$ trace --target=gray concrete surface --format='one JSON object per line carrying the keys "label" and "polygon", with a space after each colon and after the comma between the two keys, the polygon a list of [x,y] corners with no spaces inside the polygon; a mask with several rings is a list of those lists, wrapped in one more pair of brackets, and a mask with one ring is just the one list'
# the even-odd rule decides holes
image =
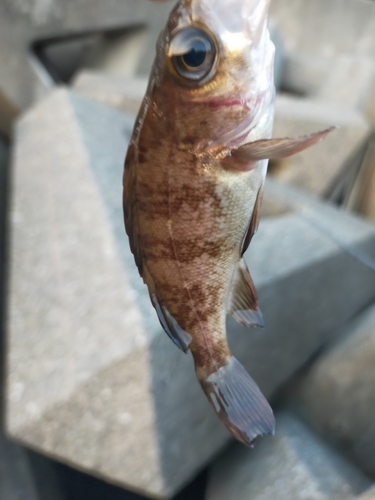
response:
{"label": "gray concrete surface", "polygon": [[27,2],[16,0],[3,0],[0,4],[0,66],[7,69],[0,72],[0,87],[9,100],[18,108],[24,109],[46,93],[54,84],[52,77],[31,53],[31,46],[38,40],[53,40],[113,30],[143,26],[147,26],[148,32],[143,49],[140,53],[136,51],[139,64],[138,71],[147,75],[155,53],[155,42],[160,31],[172,6],[170,2],[157,4],[146,0],[109,0],[105,2],[98,0],[38,0]]}
{"label": "gray concrete surface", "polygon": [[212,466],[205,500],[346,500],[350,500],[370,486],[370,480],[314,434],[291,413],[276,413],[277,430],[275,437],[265,439],[252,450],[236,444]]}
{"label": "gray concrete surface", "polygon": [[324,141],[296,155],[274,162],[270,172],[280,181],[287,182],[317,195],[322,196],[336,185],[338,179],[343,172],[356,166],[363,156],[365,145],[370,136],[371,127],[362,113],[352,107],[348,107],[338,104],[310,99],[302,99],[287,95],[279,95],[276,100],[275,117],[273,137],[292,137],[326,129],[333,125],[339,128],[330,133]]}
{"label": "gray concrete surface", "polygon": [[140,105],[146,92],[148,81],[148,77],[129,78],[112,76],[102,72],[97,72],[85,70],[78,73],[72,84],[72,89],[77,93],[83,96],[97,101],[124,112],[130,113],[136,116],[140,107]]}
{"label": "gray concrete surface", "polygon": [[370,488],[357,499],[359,500],[374,500],[375,498],[375,487],[372,487]]}
{"label": "gray concrete surface", "polygon": [[[195,378],[192,359],[177,349],[162,331],[129,251],[123,227],[121,201],[122,166],[133,118],[64,90],[57,90],[21,117],[16,127],[11,222],[10,291],[8,333],[7,431],[10,436],[44,453],[108,481],[151,496],[167,498],[172,495],[205,466],[230,438],[213,413]],[[230,345],[234,353],[250,372],[267,396],[272,396],[282,384],[348,320],[375,299],[375,276],[346,250],[349,246],[375,255],[375,229],[359,219],[308,198],[292,189],[269,183],[271,197],[296,201],[305,210],[264,219],[246,257],[258,290],[266,325],[265,330],[248,330],[228,320]],[[315,226],[323,223],[323,232]]]}
{"label": "gray concrete surface", "polygon": [[373,412],[375,400],[375,308],[374,306],[364,313],[352,324],[345,329],[345,337],[335,344],[317,360],[308,373],[297,384],[297,388],[293,398],[293,404],[309,423],[320,430],[322,434],[335,443],[370,475],[375,478],[375,423]]}
{"label": "gray concrete surface", "polygon": [[0,498],[6,500],[22,500],[26,499],[33,500],[40,500],[36,485],[29,466],[26,452],[20,447],[8,441],[0,431]]}
{"label": "gray concrete surface", "polygon": [[353,55],[367,56],[375,60],[375,5],[373,0],[337,0],[329,3],[324,0],[272,0],[270,16],[277,19],[279,28],[287,51],[293,51],[297,49],[303,53],[318,56],[330,57],[342,53]]}

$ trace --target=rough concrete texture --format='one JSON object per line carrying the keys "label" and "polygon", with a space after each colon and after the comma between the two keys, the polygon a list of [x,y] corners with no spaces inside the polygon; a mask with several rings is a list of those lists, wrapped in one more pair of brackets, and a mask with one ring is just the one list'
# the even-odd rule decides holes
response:
{"label": "rough concrete texture", "polygon": [[79,73],[73,82],[72,87],[74,91],[84,96],[120,110],[135,115],[137,114],[146,91],[148,82],[148,78],[144,77],[132,78],[117,77],[103,73],[85,70]]}
{"label": "rough concrete texture", "polygon": [[148,26],[148,36],[142,55],[139,59],[139,71],[147,75],[155,53],[155,41],[172,6],[169,2],[165,4],[152,2],[145,0],[84,0],[36,0],[29,2],[3,0],[0,4],[0,66],[7,69],[0,72],[0,87],[10,101],[19,108],[24,109],[45,93],[54,83],[49,73],[31,52],[30,48],[36,41],[72,37],[76,35],[93,34],[104,31],[144,26]]}
{"label": "rough concrete texture", "polygon": [[371,308],[346,329],[346,336],[331,348],[313,365],[311,369],[299,383],[293,398],[293,403],[309,422],[317,428],[328,438],[337,444],[359,464],[364,471],[375,477],[375,420],[373,415],[375,404],[375,307]]}
{"label": "rough concrete texture", "polygon": [[362,57],[371,57],[375,62],[375,3],[371,0],[336,0],[330,3],[323,0],[272,0],[270,16],[277,19],[279,28],[287,51],[293,52],[297,50],[310,55],[330,57],[337,54],[358,55]]}
{"label": "rough concrete texture", "polygon": [[[195,378],[192,359],[178,350],[162,331],[134,263],[123,228],[121,201],[122,164],[132,127],[132,119],[116,111],[63,90],[58,90],[28,112],[18,123],[15,136],[13,194],[11,218],[12,233],[8,339],[7,430],[10,435],[36,449],[107,480],[156,497],[169,497],[197,473],[230,438],[212,411]],[[298,212],[264,220],[246,258],[253,274],[267,326],[264,330],[248,330],[229,320],[229,341],[234,353],[253,375],[267,396],[272,395],[338,328],[375,298],[375,276],[348,253],[347,245],[375,254],[375,229],[359,219],[307,198],[293,190],[270,183],[271,196],[284,202],[282,196],[304,205],[304,215]],[[323,220],[323,232],[315,226]]]}
{"label": "rough concrete texture", "polygon": [[363,150],[370,133],[370,126],[361,113],[352,108],[309,99],[302,99],[285,95],[279,95],[276,100],[275,119],[273,137],[291,137],[301,135],[328,128],[333,125],[340,127],[330,133],[324,141],[309,149],[291,157],[273,163],[270,171],[277,179],[307,190],[318,195],[323,195],[335,185],[337,179],[343,171],[357,161],[357,157],[363,156]]}
{"label": "rough concrete texture", "polygon": [[289,413],[276,414],[277,429],[275,437],[265,439],[255,445],[255,449],[251,450],[236,444],[212,467],[205,500],[352,500],[356,494],[360,493],[370,485],[370,481],[360,472],[330,448],[297,419]]}

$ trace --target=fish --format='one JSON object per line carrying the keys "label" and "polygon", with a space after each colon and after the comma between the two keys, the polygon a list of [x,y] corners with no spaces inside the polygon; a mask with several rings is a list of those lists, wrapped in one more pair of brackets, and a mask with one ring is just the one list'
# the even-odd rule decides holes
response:
{"label": "fish", "polygon": [[255,382],[230,351],[226,335],[226,314],[230,315],[243,326],[251,327],[264,325],[255,287],[243,256],[259,226],[263,188],[269,160],[294,154],[322,140],[331,129],[295,138],[272,139],[275,91],[273,73],[275,51],[267,26],[270,0],[180,0],[173,9],[157,42],[155,59],[147,91],[138,114],[126,156],[123,183],[123,201],[125,226],[134,258],[162,327],[174,343],[184,352],[191,351],[194,360],[196,376],[214,411],[233,436],[250,447],[258,436],[274,433],[275,421],[271,407]]}

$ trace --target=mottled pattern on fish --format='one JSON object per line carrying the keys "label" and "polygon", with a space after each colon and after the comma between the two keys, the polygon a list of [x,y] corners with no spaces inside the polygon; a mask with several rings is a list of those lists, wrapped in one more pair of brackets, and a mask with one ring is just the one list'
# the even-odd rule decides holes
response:
{"label": "mottled pattern on fish", "polygon": [[[181,0],[172,12],[167,25],[158,42],[157,55],[148,90],[137,120],[126,158],[124,181],[124,208],[126,229],[139,271],[148,287],[151,299],[163,327],[175,343],[185,351],[190,348],[194,358],[197,376],[214,410],[236,438],[250,445],[257,435],[274,432],[274,421],[272,411],[253,380],[231,354],[226,340],[225,319],[227,312],[243,325],[262,325],[255,289],[242,257],[257,227],[268,158],[292,153],[320,139],[323,135],[297,139],[271,140],[274,92],[273,83],[273,48],[266,26],[268,0]],[[205,72],[203,57],[212,63]]]}
{"label": "mottled pattern on fish", "polygon": [[[138,245],[142,247],[142,266],[146,266],[153,280],[160,299],[183,330],[190,333],[193,339],[191,347],[199,366],[206,369],[208,374],[230,356],[226,341],[225,329],[226,301],[233,274],[241,256],[241,246],[248,228],[257,195],[263,181],[263,172],[252,171],[239,174],[224,170],[219,161],[209,153],[192,151],[192,144],[187,144],[190,140],[194,143],[201,139],[185,133],[195,133],[200,128],[196,126],[197,113],[201,123],[225,121],[229,119],[239,122],[239,116],[244,112],[230,107],[218,107],[212,110],[211,106],[201,105],[196,113],[190,111],[190,116],[181,111],[175,99],[171,100],[173,104],[161,116],[157,114],[158,96],[150,95],[153,105],[148,107],[141,132],[136,145],[132,145],[128,157],[128,164],[137,164],[137,171],[131,188],[137,200],[136,214],[138,227],[137,234]],[[186,127],[182,132],[172,125],[183,122]],[[167,89],[160,99],[167,99],[171,94]]]}

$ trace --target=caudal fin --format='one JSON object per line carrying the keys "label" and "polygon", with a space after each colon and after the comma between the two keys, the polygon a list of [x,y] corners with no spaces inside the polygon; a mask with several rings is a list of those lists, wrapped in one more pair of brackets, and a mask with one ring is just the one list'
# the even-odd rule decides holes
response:
{"label": "caudal fin", "polygon": [[275,426],[275,421],[272,409],[254,381],[235,357],[231,356],[228,363],[209,375],[206,379],[200,381],[201,385],[217,415],[234,437],[246,445],[251,446],[257,437],[266,434],[274,434]]}

